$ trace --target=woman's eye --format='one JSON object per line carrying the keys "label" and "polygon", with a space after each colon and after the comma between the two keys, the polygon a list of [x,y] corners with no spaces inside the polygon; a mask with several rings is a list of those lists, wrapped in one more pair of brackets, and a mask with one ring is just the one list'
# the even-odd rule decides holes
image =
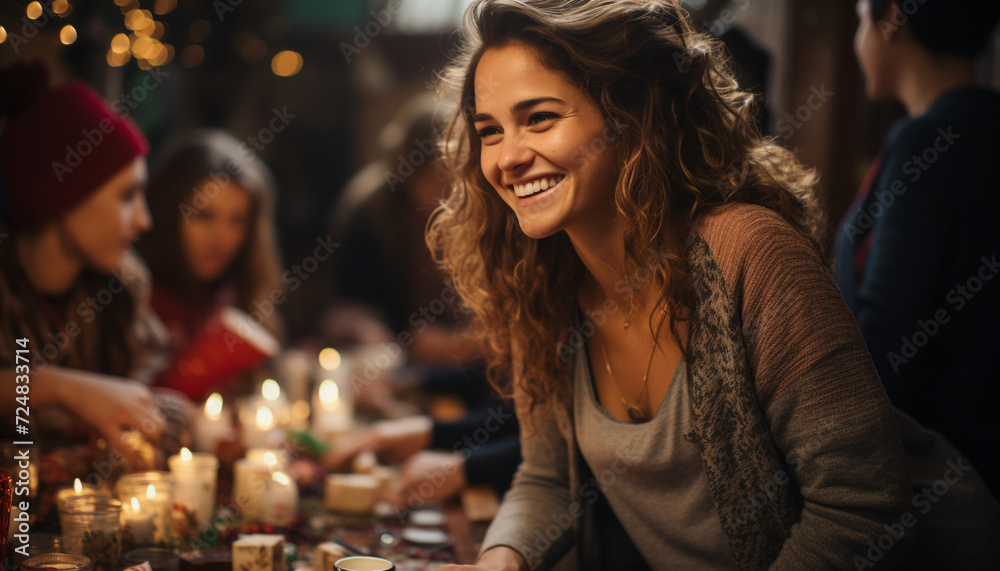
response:
{"label": "woman's eye", "polygon": [[477,135],[482,139],[494,135],[498,134],[502,131],[496,127],[486,127],[477,131]]}
{"label": "woman's eye", "polygon": [[541,112],[532,114],[529,118],[528,123],[532,125],[542,123],[549,120],[554,119],[558,117],[555,113],[547,112]]}

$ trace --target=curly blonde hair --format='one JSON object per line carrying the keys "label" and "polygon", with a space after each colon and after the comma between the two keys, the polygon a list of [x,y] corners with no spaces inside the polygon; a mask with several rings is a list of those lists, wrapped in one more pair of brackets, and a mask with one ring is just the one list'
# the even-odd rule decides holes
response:
{"label": "curly blonde hair", "polygon": [[[485,178],[480,167],[481,144],[473,126],[477,65],[486,49],[517,43],[533,48],[546,66],[565,75],[586,93],[618,133],[609,148],[619,168],[614,195],[617,214],[624,222],[625,277],[648,271],[650,289],[668,310],[676,339],[678,324],[696,318],[685,252],[665,249],[667,244],[683,244],[698,218],[730,202],[754,203],[776,211],[823,253],[824,219],[813,191],[816,177],[787,150],[761,137],[753,122],[754,96],[738,89],[720,42],[693,28],[685,11],[673,0],[476,0],[464,14],[462,43],[450,66],[440,76],[442,102],[455,108],[438,138],[444,165],[450,177],[450,194],[433,215],[427,230],[427,243],[472,316],[472,328],[490,357],[490,380],[503,395],[511,397],[516,382],[530,410],[570,395],[572,362],[565,352],[574,317],[576,293],[586,272],[564,231],[538,241],[521,233],[516,217]],[[640,292],[629,300],[634,305],[644,300]]]}

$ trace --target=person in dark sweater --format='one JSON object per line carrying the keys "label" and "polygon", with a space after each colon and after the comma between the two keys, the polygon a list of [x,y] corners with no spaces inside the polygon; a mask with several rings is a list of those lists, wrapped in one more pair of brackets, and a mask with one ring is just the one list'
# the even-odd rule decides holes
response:
{"label": "person in dark sweater", "polygon": [[1000,464],[994,450],[1000,438],[1000,422],[994,408],[1000,364],[993,355],[1000,344],[1000,330],[994,322],[1000,313],[1000,280],[993,279],[1000,270],[1000,227],[994,219],[1000,207],[1000,188],[993,163],[1000,120],[1000,93],[978,86],[973,62],[1000,18],[1000,4],[991,1],[921,2],[915,11],[893,0],[860,0],[855,49],[872,101],[901,101],[908,114],[892,128],[856,200],[840,227],[836,241],[836,278],[850,309],[854,314],[892,404],[928,428],[940,432],[977,467],[995,495],[1000,497]]}

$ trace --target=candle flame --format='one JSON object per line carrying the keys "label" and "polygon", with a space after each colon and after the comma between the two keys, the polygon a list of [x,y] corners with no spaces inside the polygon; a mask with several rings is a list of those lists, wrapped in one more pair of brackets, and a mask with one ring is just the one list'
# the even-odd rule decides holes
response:
{"label": "candle flame", "polygon": [[320,384],[319,391],[319,399],[325,404],[331,404],[337,401],[339,397],[339,388],[336,382],[331,379],[326,379]]}
{"label": "candle flame", "polygon": [[218,393],[214,393],[209,396],[205,403],[205,415],[211,420],[217,420],[221,417],[221,413],[223,408],[223,397]]}
{"label": "candle flame", "polygon": [[149,500],[154,498],[156,494],[155,487],[151,484],[147,486],[146,496]]}
{"label": "candle flame", "polygon": [[273,467],[277,462],[277,456],[272,452],[266,452],[263,456],[263,460],[268,467]]}
{"label": "candle flame", "polygon": [[81,480],[77,477],[74,482],[74,490],[75,494],[79,495],[82,494],[83,489],[82,486]]}
{"label": "candle flame", "polygon": [[179,454],[181,461],[185,462],[189,462],[193,459],[193,455],[190,450],[186,447],[182,447]]}
{"label": "candle flame", "polygon": [[274,418],[273,414],[270,408],[262,405],[258,409],[256,415],[256,420],[257,424],[260,429],[268,429],[273,426]]}
{"label": "candle flame", "polygon": [[286,486],[290,485],[290,481],[288,477],[285,473],[281,472],[275,472],[272,476],[273,480],[277,482],[282,485]]}
{"label": "candle flame", "polygon": [[274,379],[266,379],[262,385],[262,394],[265,399],[269,401],[275,401],[280,397],[281,391],[280,387]]}
{"label": "candle flame", "polygon": [[139,503],[136,497],[132,497],[131,500],[131,504],[133,511],[139,512]]}
{"label": "candle flame", "polygon": [[323,369],[332,371],[338,368],[342,361],[340,353],[336,349],[330,348],[325,348],[319,352],[319,364]]}

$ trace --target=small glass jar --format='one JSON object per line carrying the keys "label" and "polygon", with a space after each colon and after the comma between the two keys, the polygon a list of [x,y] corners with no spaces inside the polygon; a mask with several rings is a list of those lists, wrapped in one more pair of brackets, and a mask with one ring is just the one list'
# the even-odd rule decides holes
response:
{"label": "small glass jar", "polygon": [[[116,487],[118,498],[123,505],[122,520],[124,550],[140,547],[157,546],[171,546],[173,542],[173,504],[175,480],[171,474],[161,471],[144,471],[126,475],[119,479]],[[148,524],[148,519],[152,519],[153,529],[145,529],[139,524],[144,522]]]}
{"label": "small glass jar", "polygon": [[23,571],[47,571],[51,570],[66,571],[92,571],[93,567],[90,558],[83,555],[70,554],[64,553],[48,553],[31,557],[21,562],[20,567]]}
{"label": "small glass jar", "polygon": [[184,536],[193,536],[207,529],[211,525],[216,502],[217,478],[220,460],[212,453],[182,453],[168,458],[168,466],[177,483],[174,495],[176,509],[181,520],[177,526]]}
{"label": "small glass jar", "polygon": [[60,507],[60,519],[63,548],[69,553],[88,556],[96,571],[118,571],[121,554],[121,502],[113,498],[105,496],[77,496],[64,500]]}

